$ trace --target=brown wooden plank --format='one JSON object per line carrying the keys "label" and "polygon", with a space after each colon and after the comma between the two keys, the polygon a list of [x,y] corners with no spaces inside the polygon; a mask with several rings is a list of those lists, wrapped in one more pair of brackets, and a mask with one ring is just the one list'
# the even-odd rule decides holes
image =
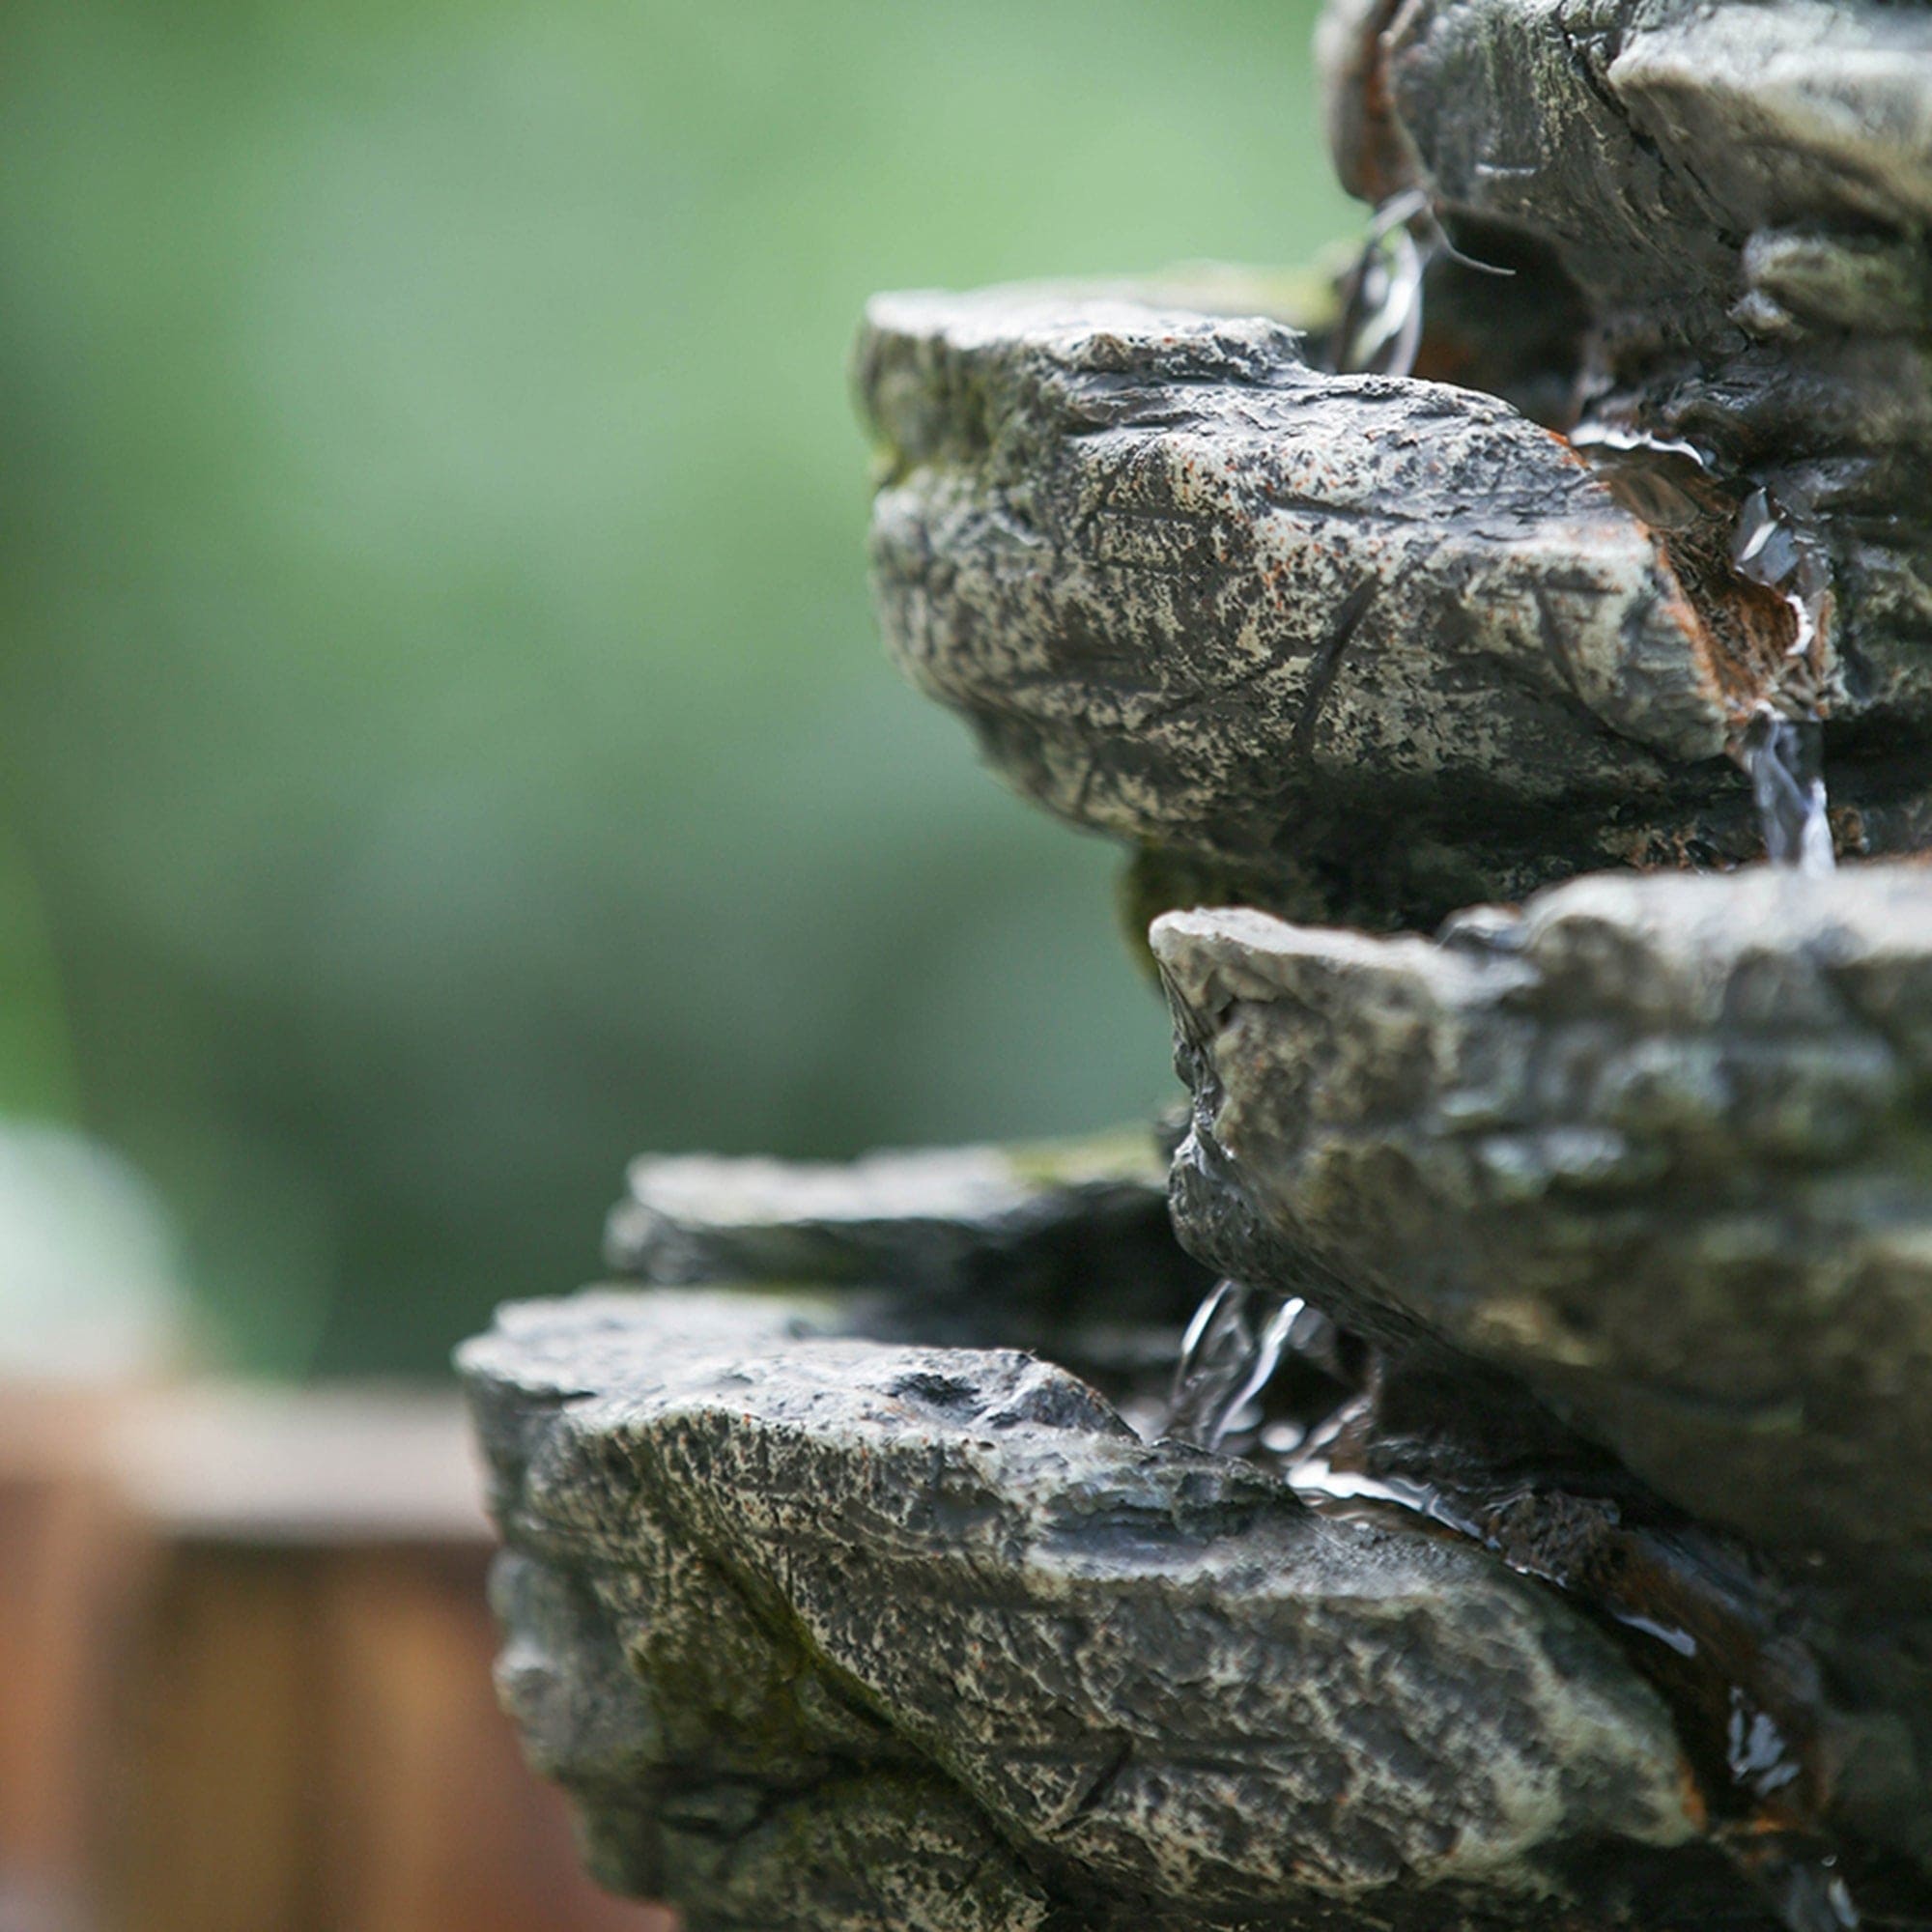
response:
{"label": "brown wooden plank", "polygon": [[126,1665],[117,1714],[115,1762],[104,1797],[104,1913],[118,1932],[324,1932],[313,1870],[316,1608],[309,1567],[283,1554],[238,1548],[176,1549],[163,1555]]}
{"label": "brown wooden plank", "polygon": [[362,1932],[425,1932],[432,1927],[463,1927],[465,1932],[668,1932],[668,1916],[608,1896],[585,1879],[577,1861],[562,1799],[533,1779],[494,1699],[489,1674],[497,1637],[483,1600],[485,1551],[346,1553],[332,1560],[319,1594],[328,1633],[329,1739],[327,1763],[334,1845],[327,1862],[330,1924]]}
{"label": "brown wooden plank", "polygon": [[0,1926],[11,1932],[77,1926],[87,1864],[87,1825],[105,1674],[126,1583],[126,1526],[89,1454],[99,1403],[90,1392],[0,1387]]}

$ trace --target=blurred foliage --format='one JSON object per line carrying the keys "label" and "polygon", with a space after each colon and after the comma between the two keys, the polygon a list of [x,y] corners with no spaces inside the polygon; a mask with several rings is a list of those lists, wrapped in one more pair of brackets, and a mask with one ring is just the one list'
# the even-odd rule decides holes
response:
{"label": "blurred foliage", "polygon": [[721,7],[691,0],[9,0],[0,140],[0,712],[2,1102],[83,1117],[153,1177],[179,1216],[197,1286],[239,1360],[273,1370],[434,1367],[498,1297],[561,1290],[594,1272],[599,1220],[639,1147],[838,1154],[869,1144],[1060,1131],[1145,1113],[1172,1097],[1164,1022],[1115,933],[1111,852],[1037,817],[979,775],[959,728],[903,690],[880,658],[863,582],[867,456],[848,415],[842,358],[871,289],[1142,267],[1192,256],[1289,261],[1351,226],[1315,126],[1304,0],[1011,0],[932,9],[856,0]]}

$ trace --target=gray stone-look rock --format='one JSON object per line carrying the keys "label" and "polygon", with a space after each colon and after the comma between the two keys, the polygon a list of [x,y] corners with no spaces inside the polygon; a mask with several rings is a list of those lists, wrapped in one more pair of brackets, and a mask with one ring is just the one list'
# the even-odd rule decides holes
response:
{"label": "gray stone-look rock", "polygon": [[1196,1094],[1196,1127],[1176,1162],[1176,1207],[1183,1238],[1235,1273],[1249,1263],[1233,1229],[1251,1220],[1344,1288],[1347,1319],[1400,1341],[1418,1327],[1534,1380],[1665,1494],[1766,1542],[1870,1551],[1932,1577],[1932,867],[1869,866],[1815,881],[1762,867],[1728,876],[1597,876],[1539,895],[1521,912],[1468,915],[1435,942],[1301,928],[1244,910],[1169,915],[1152,934]]}
{"label": "gray stone-look rock", "polygon": [[1790,1575],[1839,1605],[1823,1619],[1859,1695],[1904,1719],[1919,1741],[1889,1776],[1918,1801],[1910,1841],[1932,1856],[1922,1800],[1932,1757],[1932,1679],[1918,1649],[1932,1622],[1932,868],[1872,866],[1818,881],[1762,868],[1724,877],[1600,876],[1549,891],[1521,911],[1466,915],[1435,942],[1294,927],[1250,910],[1173,914],[1153,933],[1197,1108],[1174,1172],[1176,1221],[1195,1251],[1240,1278],[1308,1296],[1403,1358],[1455,1356],[1509,1371],[1666,1498],[1781,1555]]}
{"label": "gray stone-look rock", "polygon": [[[889,646],[923,689],[967,716],[995,769],[1057,814],[1212,869],[1249,902],[1383,924],[1434,920],[1482,896],[1512,896],[1576,869],[1681,855],[1752,857],[1760,839],[1747,785],[1722,753],[1785,673],[1785,607],[1734,582],[1684,576],[1669,548],[1565,442],[1495,399],[1437,383],[1324,373],[1287,327],[1048,288],[876,298],[858,351],[859,392],[886,457],[871,536],[876,598]],[[1888,817],[1901,775],[1839,758],[1833,767],[1842,833],[1855,843],[1923,836],[1917,819]],[[1841,700],[1837,716],[1878,724],[1920,702],[1918,683],[1904,677]]]}
{"label": "gray stone-look rock", "polygon": [[[1412,1530],[1324,1520],[1261,1469],[1178,1446],[1143,1444],[1094,1393],[1051,1365],[1013,1351],[923,1350],[828,1336],[781,1302],[662,1292],[510,1308],[464,1355],[506,1543],[497,1597],[509,1627],[500,1682],[541,1766],[579,1797],[597,1868],[613,1884],[676,1899],[695,1932],[1020,1932],[1018,1928],[1657,1923],[1628,1891],[1634,1871],[1660,1899],[1704,1896],[1695,1803],[1666,1710],[1605,1639],[1559,1600],[1475,1548]],[[1628,1856],[1605,1890],[1605,1843]]]}
{"label": "gray stone-look rock", "polygon": [[[1434,384],[1319,373],[1288,328],[1046,290],[876,299],[859,351],[860,389],[890,467],[873,514],[876,598],[889,645],[922,688],[966,715],[997,770],[1056,813],[1129,839],[1254,875],[1274,902],[1356,905],[1385,921],[1422,900],[1435,911],[1641,844],[1642,808],[1670,794],[1675,761],[1706,762],[1699,804],[1727,803],[1746,839],[1744,789],[1719,762],[1727,728],[1694,618],[1649,534],[1561,443],[1498,402]],[[1552,850],[1551,820],[1511,827],[1509,813],[1530,804],[1574,820],[1584,852]],[[1413,838],[1391,851],[1381,832],[1398,806],[1414,814]]]}
{"label": "gray stone-look rock", "polygon": [[[1900,852],[1932,843],[1932,526],[1921,483],[1932,458],[1932,16],[1915,6],[1613,0],[1558,8],[1526,0],[1345,0],[1321,34],[1331,136],[1345,184],[1376,202],[1409,194],[1463,252],[1435,252],[1413,380],[1333,373],[1347,342],[1294,332],[1175,292],[1038,287],[876,299],[857,352],[859,396],[885,457],[873,536],[875,588],[889,644],[921,687],[968,717],[994,767],[1054,812],[1137,842],[1250,904],[1372,925],[1432,923],[1459,903],[1516,895],[1579,868],[1750,858],[1757,837],[1741,781],[1721,763],[1759,706],[1823,713],[1841,852]],[[1736,564],[1753,501],[1816,560],[1804,593]]]}
{"label": "gray stone-look rock", "polygon": [[703,1156],[643,1157],[631,1165],[627,1192],[606,1226],[606,1259],[615,1273],[662,1285],[764,1282],[848,1291],[864,1298],[868,1332],[928,1342],[1052,1347],[1086,1371],[1154,1354],[1171,1362],[1175,1340],[1210,1280],[1177,1243],[1167,1210],[1166,1170],[1171,1141],[1142,1128],[1081,1141],[879,1152],[849,1163],[802,1163]]}

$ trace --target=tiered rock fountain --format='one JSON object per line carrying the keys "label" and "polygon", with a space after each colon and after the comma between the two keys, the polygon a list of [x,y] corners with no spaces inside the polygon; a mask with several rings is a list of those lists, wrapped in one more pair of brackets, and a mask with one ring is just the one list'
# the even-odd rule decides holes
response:
{"label": "tiered rock fountain", "polygon": [[504,1535],[502,1690],[539,1766],[577,1797],[594,1869],[617,1889],[677,1901],[694,1932],[1103,1932],[1103,1928],[1838,1928],[1932,1922],[1932,872],[1903,858],[1932,840],[1932,13],[1806,0],[1342,0],[1321,31],[1332,136],[1345,181],[1379,212],[1329,311],[1281,320],[1258,279],[881,298],[859,345],[858,385],[883,458],[873,565],[891,647],[1023,792],[1135,847],[1128,899],[1172,1003],[1192,1124],[1113,1146],[881,1156],[845,1169],[645,1159],[611,1225],[611,1268],[650,1286],[511,1308],[465,1355]]}

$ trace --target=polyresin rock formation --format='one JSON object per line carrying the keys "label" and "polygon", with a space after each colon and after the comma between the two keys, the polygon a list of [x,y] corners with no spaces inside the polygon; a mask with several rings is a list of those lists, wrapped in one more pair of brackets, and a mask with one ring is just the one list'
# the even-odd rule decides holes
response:
{"label": "polyresin rock formation", "polygon": [[[1932,1861],[1932,871],[1875,866],[1819,881],[1763,868],[1723,877],[1604,875],[1549,891],[1521,911],[1455,921],[1438,941],[1296,928],[1250,910],[1172,914],[1153,932],[1195,1099],[1195,1126],[1175,1161],[1175,1214],[1186,1244],[1242,1281],[1318,1298],[1344,1325],[1381,1344],[1384,1381],[1470,1387],[1469,1362],[1501,1371],[1687,1519],[1741,1534],[1780,1568],[1795,1595],[1785,1607],[1828,1670],[1810,1719],[1832,1732],[1820,1801],[1850,1801],[1864,1826]],[[1420,1443],[1411,1425],[1381,1428],[1364,1469],[1481,1492],[1496,1460],[1480,1401],[1447,1413],[1436,1399]]]}
{"label": "polyresin rock formation", "polygon": [[1874,866],[1816,882],[1764,867],[1722,877],[1601,875],[1543,894],[1520,912],[1455,921],[1437,941],[1298,928],[1248,910],[1169,915],[1153,935],[1196,1099],[1195,1128],[1175,1163],[1175,1212],[1185,1243],[1235,1276],[1317,1270],[1332,1311],[1350,1327],[1400,1349],[1419,1333],[1523,1377],[1656,1488],[1705,1520],[1932,1585],[1932,872]]}
{"label": "polyresin rock formation", "polygon": [[1156,1418],[1181,1330],[1213,1278],[1178,1245],[1169,1216],[1165,1175],[1176,1135],[1134,1132],[1078,1142],[875,1153],[848,1166],[695,1156],[643,1158],[632,1163],[628,1191],[606,1224],[606,1259],[613,1274],[664,1285],[787,1283],[843,1302],[868,1335],[936,1344],[1037,1348],[1100,1384],[1137,1415]]}
{"label": "polyresin rock formation", "polygon": [[594,1868],[616,1887],[676,1897],[696,1928],[921,1927],[925,1932],[1023,1932],[1051,1927],[1554,1924],[1550,1897],[1579,1891],[1627,1923],[1646,1882],[1697,1905],[1728,1896],[1693,1851],[1667,1880],[1656,1852],[1693,1844],[1701,1823],[1666,1707],[1580,1613],[1471,1547],[1406,1529],[1323,1520],[1272,1475],[1189,1447],[1143,1443],[1090,1388],[1032,1355],[824,1339],[783,1302],[667,1293],[513,1308],[464,1357],[491,1459],[495,1510],[514,1551],[497,1584],[511,1633],[499,1677],[541,1766],[580,1799]]}
{"label": "polyresin rock formation", "polygon": [[[1739,861],[1759,849],[1748,790],[1723,761],[1762,707],[1822,712],[1841,853],[1916,849],[1932,838],[1932,527],[1920,483],[1932,455],[1932,275],[1921,234],[1932,213],[1932,25],[1918,8],[1790,5],[1534,7],[1525,0],[1443,0],[1394,8],[1338,7],[1324,28],[1338,156],[1348,185],[1380,201],[1410,190],[1467,256],[1510,268],[1501,281],[1440,250],[1425,288],[1418,376],[1335,374],[1344,335],[1069,288],[878,298],[860,342],[856,384],[885,464],[872,550],[887,641],[920,686],[967,716],[994,768],[1055,811],[1151,850],[1155,894],[1238,897],[1297,915],[1408,925],[1600,865]],[[1756,523],[1777,533],[1743,560]]]}
{"label": "polyresin rock formation", "polygon": [[1511,891],[1559,871],[1636,856],[1658,838],[1693,832],[1754,851],[1759,837],[1747,788],[1722,760],[1729,716],[1704,634],[1652,535],[1564,443],[1498,401],[1437,384],[1320,372],[1288,327],[1044,291],[878,298],[859,354],[861,388],[891,469],[875,509],[872,551],[881,617],[891,647],[923,689],[967,714],[995,767],[1059,814],[1255,885],[1271,902],[1350,909],[1381,923]]}
{"label": "polyresin rock formation", "polygon": [[1163,1200],[1151,1143],[879,1155],[841,1169],[687,1157],[638,1162],[607,1255],[640,1290],[514,1308],[464,1354],[504,1534],[502,1690],[538,1764],[577,1797],[594,1867],[617,1889],[675,1900],[693,1932],[1821,1932],[1932,1925],[1932,11],[1776,0],[1336,0],[1320,42],[1337,165],[1378,212],[1368,249],[1330,297],[1244,277],[879,298],[859,342],[856,384],[882,459],[872,560],[888,644],[1025,794],[1132,847],[1130,923],[1151,938],[1194,1106]]}

